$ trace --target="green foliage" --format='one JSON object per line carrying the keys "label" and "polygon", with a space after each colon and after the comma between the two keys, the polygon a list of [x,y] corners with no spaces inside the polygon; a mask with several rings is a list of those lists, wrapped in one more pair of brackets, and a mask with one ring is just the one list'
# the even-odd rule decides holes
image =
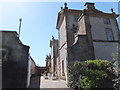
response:
{"label": "green foliage", "polygon": [[102,87],[102,85],[104,81],[104,79],[108,77],[107,73],[103,72],[105,71],[99,70],[86,70],[85,72],[85,76],[80,76],[79,79],[79,84],[80,84],[82,88],[95,88]]}
{"label": "green foliage", "polygon": [[78,85],[79,75],[80,75],[84,72],[82,72],[86,67],[85,63],[82,63],[78,61],[74,62],[69,63],[68,68],[68,85],[73,88],[76,88]]}
{"label": "green foliage", "polygon": [[119,51],[117,53],[113,53],[113,59],[116,61],[113,62],[114,68],[113,67],[114,72],[116,75],[117,76],[114,80],[114,85],[117,90],[120,90],[120,47],[116,49]]}
{"label": "green foliage", "polygon": [[82,88],[92,88],[90,87],[94,86],[94,82],[91,80],[86,76],[82,76],[78,79],[80,80],[78,81]]}
{"label": "green foliage", "polygon": [[114,82],[114,85],[117,90],[120,90],[120,61],[116,61],[113,63],[114,67],[113,69],[116,76],[117,76],[114,80],[115,84]]}
{"label": "green foliage", "polygon": [[113,77],[114,79],[115,77],[113,70],[113,64],[111,62],[104,60],[89,60],[85,61],[81,61],[81,62],[79,61],[73,62],[68,65],[68,82],[69,80],[68,84],[70,87],[75,88],[78,86],[81,86],[83,88],[102,88],[109,87],[109,89],[111,85],[111,88],[113,83],[112,81]]}

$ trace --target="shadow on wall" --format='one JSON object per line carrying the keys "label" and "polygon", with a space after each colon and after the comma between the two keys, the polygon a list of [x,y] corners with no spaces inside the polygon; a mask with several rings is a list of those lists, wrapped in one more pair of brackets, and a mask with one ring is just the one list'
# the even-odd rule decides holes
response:
{"label": "shadow on wall", "polygon": [[31,79],[30,84],[30,88],[29,86],[30,90],[32,88],[40,90],[40,76],[32,76]]}
{"label": "shadow on wall", "polygon": [[2,55],[2,87],[3,89],[8,88],[26,88],[27,84],[27,73],[28,69],[27,71],[28,64],[29,48],[31,47],[24,45],[23,45],[17,36],[17,32],[13,31],[0,31],[1,34],[2,32],[2,49],[1,47],[0,52]]}

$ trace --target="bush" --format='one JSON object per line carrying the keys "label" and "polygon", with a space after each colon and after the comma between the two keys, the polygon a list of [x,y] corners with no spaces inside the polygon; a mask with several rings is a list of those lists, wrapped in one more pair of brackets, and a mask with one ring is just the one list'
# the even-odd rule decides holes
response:
{"label": "bush", "polygon": [[87,70],[86,69],[85,74],[84,76],[80,76],[79,79],[79,84],[80,84],[82,88],[99,88],[103,86],[103,83],[108,76],[107,73],[101,70]]}
{"label": "bush", "polygon": [[120,90],[120,61],[116,61],[113,63],[114,67],[113,69],[116,76],[117,76],[114,80],[115,84],[114,82],[114,85],[117,90]]}
{"label": "bush", "polygon": [[68,76],[67,74],[68,78],[68,86],[72,87],[73,88],[77,88],[78,84],[79,77],[81,74],[84,68],[86,68],[85,64],[84,66],[85,63],[82,63],[78,61],[74,62],[69,63],[68,68]]}
{"label": "bush", "polygon": [[113,81],[112,80],[116,77],[113,71],[113,64],[111,62],[104,60],[88,60],[86,61],[78,61],[70,63],[68,67],[68,85],[73,88],[78,88],[78,86],[81,86],[83,88],[112,88],[113,84]]}

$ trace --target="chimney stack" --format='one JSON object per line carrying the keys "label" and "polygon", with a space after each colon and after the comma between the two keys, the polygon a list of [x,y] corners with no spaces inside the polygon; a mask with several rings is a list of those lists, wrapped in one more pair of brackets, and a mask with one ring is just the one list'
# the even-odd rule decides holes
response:
{"label": "chimney stack", "polygon": [[94,4],[96,3],[92,3],[86,2],[84,6],[85,6],[86,9],[95,9]]}

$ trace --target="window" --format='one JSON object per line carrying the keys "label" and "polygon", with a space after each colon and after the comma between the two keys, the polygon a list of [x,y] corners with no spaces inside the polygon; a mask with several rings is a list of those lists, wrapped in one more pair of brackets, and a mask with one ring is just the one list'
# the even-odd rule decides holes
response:
{"label": "window", "polygon": [[64,59],[62,62],[62,72],[64,75]]}
{"label": "window", "polygon": [[111,19],[107,18],[102,19],[104,20],[104,24],[110,24],[110,20]]}
{"label": "window", "polygon": [[114,40],[113,35],[112,29],[108,28],[106,28],[106,32],[107,40]]}

